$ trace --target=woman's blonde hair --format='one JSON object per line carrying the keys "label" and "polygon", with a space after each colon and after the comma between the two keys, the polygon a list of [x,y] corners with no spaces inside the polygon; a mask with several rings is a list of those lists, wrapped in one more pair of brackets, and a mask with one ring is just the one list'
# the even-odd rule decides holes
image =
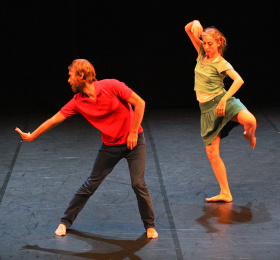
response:
{"label": "woman's blonde hair", "polygon": [[218,52],[223,56],[225,50],[227,46],[227,41],[225,37],[219,30],[214,27],[209,27],[203,30],[202,36],[207,35],[209,35],[213,37],[216,41],[221,43],[221,44],[218,48]]}
{"label": "woman's blonde hair", "polygon": [[84,59],[75,59],[68,68],[69,70],[72,69],[75,71],[75,74],[81,76],[82,74],[84,75],[83,78],[86,82],[91,83],[94,81],[96,81],[96,75],[95,70],[92,64],[88,61]]}

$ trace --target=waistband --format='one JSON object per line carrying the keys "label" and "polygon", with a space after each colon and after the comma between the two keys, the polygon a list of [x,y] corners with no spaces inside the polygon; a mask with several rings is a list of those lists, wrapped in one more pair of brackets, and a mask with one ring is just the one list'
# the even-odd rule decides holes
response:
{"label": "waistband", "polygon": [[217,106],[221,99],[226,93],[226,91],[221,94],[215,97],[209,101],[208,101],[204,103],[199,103],[199,108],[200,106],[201,113],[207,113],[214,109]]}

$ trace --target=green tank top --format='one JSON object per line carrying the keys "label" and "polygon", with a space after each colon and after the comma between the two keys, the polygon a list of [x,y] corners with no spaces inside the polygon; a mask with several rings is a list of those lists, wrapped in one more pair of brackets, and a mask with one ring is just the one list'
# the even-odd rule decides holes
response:
{"label": "green tank top", "polygon": [[194,90],[197,91],[205,93],[217,93],[221,91],[224,87],[224,85],[223,81],[226,76],[226,75],[225,71],[229,69],[234,69],[233,68],[230,63],[229,63],[222,57],[221,56],[213,62],[208,64],[202,62],[202,60],[205,55],[204,48],[203,50],[203,45],[201,42],[201,44],[197,60],[197,63],[195,69],[195,86]]}

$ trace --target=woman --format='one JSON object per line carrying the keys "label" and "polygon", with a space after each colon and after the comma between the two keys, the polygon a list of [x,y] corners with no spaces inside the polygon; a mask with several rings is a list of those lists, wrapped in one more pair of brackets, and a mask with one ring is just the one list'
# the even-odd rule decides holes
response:
{"label": "woman", "polygon": [[[223,201],[226,202],[232,202],[232,196],[229,188],[225,166],[220,156],[219,149],[220,139],[228,135],[230,130],[239,123],[243,125],[245,130],[243,135],[250,145],[251,149],[254,149],[256,142],[255,134],[256,126],[256,119],[239,100],[234,98],[233,96],[243,84],[244,82],[240,76],[233,68],[223,57],[223,53],[227,44],[225,38],[222,33],[213,27],[207,28],[204,30],[198,20],[194,20],[185,26],[185,30],[198,53],[197,64],[195,70],[195,89],[197,98],[201,111],[201,135],[206,148],[206,152],[220,186],[220,194],[205,200],[209,202]],[[223,81],[224,77],[228,76],[234,81],[228,90],[229,91],[225,91]],[[202,41],[199,39],[202,35]]]}

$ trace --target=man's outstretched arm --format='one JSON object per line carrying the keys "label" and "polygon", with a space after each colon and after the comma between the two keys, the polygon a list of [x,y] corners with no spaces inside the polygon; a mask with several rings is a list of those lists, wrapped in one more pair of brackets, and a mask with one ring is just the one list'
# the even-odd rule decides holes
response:
{"label": "man's outstretched arm", "polygon": [[31,142],[33,141],[41,135],[43,134],[52,128],[63,122],[63,121],[67,118],[60,113],[62,112],[59,112],[54,115],[54,116],[47,120],[38,127],[34,132],[30,133],[25,133],[23,132],[18,128],[15,129],[21,136],[24,141]]}

